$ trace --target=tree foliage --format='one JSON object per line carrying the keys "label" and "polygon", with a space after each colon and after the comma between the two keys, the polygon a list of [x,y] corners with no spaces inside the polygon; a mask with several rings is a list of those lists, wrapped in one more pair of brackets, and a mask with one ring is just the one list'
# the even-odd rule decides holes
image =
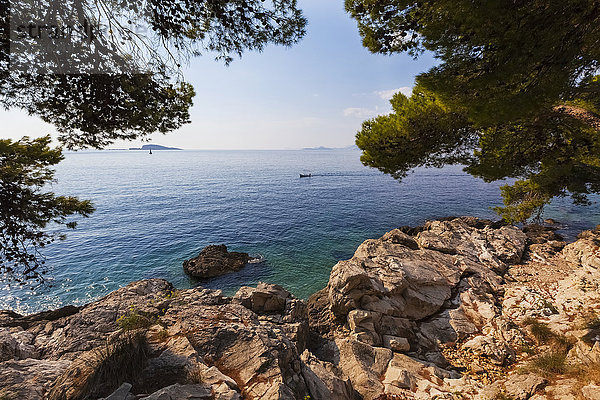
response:
{"label": "tree foliage", "polygon": [[189,122],[189,111],[194,94],[194,88],[188,83],[171,83],[168,79],[149,74],[93,74],[91,75],[50,75],[20,76],[0,83],[4,95],[0,99],[0,104],[8,108],[21,108],[55,126],[60,135],[58,139],[69,149],[89,147],[100,149],[110,144],[115,140],[131,140],[144,137],[155,132],[168,133]]}
{"label": "tree foliage", "polygon": [[0,140],[0,272],[10,280],[22,281],[33,280],[42,281],[45,270],[43,257],[40,256],[39,250],[57,239],[65,238],[58,232],[48,232],[49,225],[63,226],[72,229],[76,227],[76,222],[68,218],[76,213],[87,218],[94,210],[90,201],[80,200],[76,197],[58,196],[47,190],[47,185],[53,182],[55,172],[52,167],[64,159],[60,148],[51,148],[49,135],[38,139],[24,138],[16,142],[6,139]]}
{"label": "tree foliage", "polygon": [[[216,58],[228,63],[247,50],[261,51],[268,44],[289,46],[303,38],[306,22],[294,0],[184,0],[175,2],[128,0],[117,2],[77,0],[32,2],[0,0],[0,106],[7,108],[21,108],[56,126],[61,135],[59,139],[70,148],[94,147],[101,148],[119,139],[138,139],[157,132],[168,133],[189,122],[189,112],[194,94],[193,86],[183,81],[180,69],[182,63],[205,52],[212,52]],[[42,29],[41,38],[35,35],[40,24],[78,27],[83,21],[95,27],[94,34],[74,34],[66,40],[50,40],[50,30]],[[27,23],[32,17],[35,23],[30,36]],[[22,25],[13,22],[18,16],[24,21]],[[24,27],[18,35],[15,25]]]}
{"label": "tree foliage", "polygon": [[589,204],[587,194],[600,192],[600,116],[600,84],[597,76],[600,57],[600,2],[576,0],[560,1],[490,1],[438,0],[423,2],[392,0],[346,0],[346,9],[357,21],[364,45],[374,52],[388,54],[405,51],[416,57],[424,51],[431,51],[439,61],[438,65],[418,76],[415,91],[409,100],[398,94],[392,101],[393,113],[364,123],[356,142],[363,151],[363,162],[400,178],[409,170],[417,166],[439,166],[452,163],[464,164],[468,172],[489,181],[511,178],[515,183],[502,188],[505,206],[496,209],[509,222],[523,221],[532,216],[539,216],[543,208],[553,197],[570,195],[577,204]]}

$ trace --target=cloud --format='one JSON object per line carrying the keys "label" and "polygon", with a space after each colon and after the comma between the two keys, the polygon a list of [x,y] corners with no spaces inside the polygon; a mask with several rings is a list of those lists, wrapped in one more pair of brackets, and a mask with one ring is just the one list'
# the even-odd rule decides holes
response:
{"label": "cloud", "polygon": [[377,91],[373,93],[377,95],[384,100],[390,100],[393,96],[395,94],[399,92],[403,94],[408,97],[412,94],[412,87],[402,87],[400,88],[387,90]]}
{"label": "cloud", "polygon": [[344,117],[367,118],[373,117],[377,115],[377,111],[375,110],[370,109],[366,108],[360,108],[350,107],[343,110]]}
{"label": "cloud", "polygon": [[350,107],[343,110],[344,117],[362,118],[360,119],[372,118],[381,115],[385,115],[390,113],[390,108],[383,109],[377,106],[373,109],[369,108]]}

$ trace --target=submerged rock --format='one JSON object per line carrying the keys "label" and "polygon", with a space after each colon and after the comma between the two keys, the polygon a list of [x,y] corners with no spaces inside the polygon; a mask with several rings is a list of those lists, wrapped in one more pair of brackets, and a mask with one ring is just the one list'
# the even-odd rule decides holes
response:
{"label": "submerged rock", "polygon": [[202,250],[198,256],[184,262],[183,265],[184,271],[191,276],[197,278],[210,278],[241,270],[252,258],[246,253],[228,251],[226,245],[209,245]]}

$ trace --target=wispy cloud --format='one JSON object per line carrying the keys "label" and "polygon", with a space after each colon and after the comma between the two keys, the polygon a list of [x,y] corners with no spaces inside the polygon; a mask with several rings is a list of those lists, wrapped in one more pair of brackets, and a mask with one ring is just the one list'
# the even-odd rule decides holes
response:
{"label": "wispy cloud", "polygon": [[393,96],[395,94],[399,92],[400,92],[406,96],[410,96],[412,93],[412,87],[402,87],[400,88],[387,90],[377,91],[373,93],[377,95],[384,100],[390,100]]}
{"label": "wispy cloud", "polygon": [[379,115],[387,114],[391,111],[387,110],[383,110],[379,107],[372,108],[350,107],[343,110],[343,113],[345,117],[359,118],[363,119],[375,117]]}

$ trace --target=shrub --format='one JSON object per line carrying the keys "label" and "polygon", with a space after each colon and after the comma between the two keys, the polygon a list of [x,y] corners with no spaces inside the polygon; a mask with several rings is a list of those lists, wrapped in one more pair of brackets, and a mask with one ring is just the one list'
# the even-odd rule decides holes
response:
{"label": "shrub", "polygon": [[201,368],[197,367],[195,367],[187,371],[187,376],[186,383],[191,384],[195,384],[202,383],[204,380],[204,372]]}
{"label": "shrub", "polygon": [[162,329],[162,330],[158,332],[156,336],[159,341],[165,341],[170,336],[169,333],[166,329]]}
{"label": "shrub", "polygon": [[127,314],[121,316],[116,320],[121,329],[126,332],[128,331],[150,327],[155,321],[155,318],[151,317],[141,314],[132,306]]}
{"label": "shrub", "polygon": [[494,396],[493,400],[514,400],[514,397],[513,397],[509,395],[504,392],[499,392]]}
{"label": "shrub", "polygon": [[552,339],[553,339],[555,335],[547,325],[538,321],[534,321],[529,325],[531,333],[539,343],[546,344]]}
{"label": "shrub", "polygon": [[553,374],[563,374],[567,371],[566,360],[566,354],[562,352],[551,352],[540,355],[533,362],[533,367],[543,372]]}

